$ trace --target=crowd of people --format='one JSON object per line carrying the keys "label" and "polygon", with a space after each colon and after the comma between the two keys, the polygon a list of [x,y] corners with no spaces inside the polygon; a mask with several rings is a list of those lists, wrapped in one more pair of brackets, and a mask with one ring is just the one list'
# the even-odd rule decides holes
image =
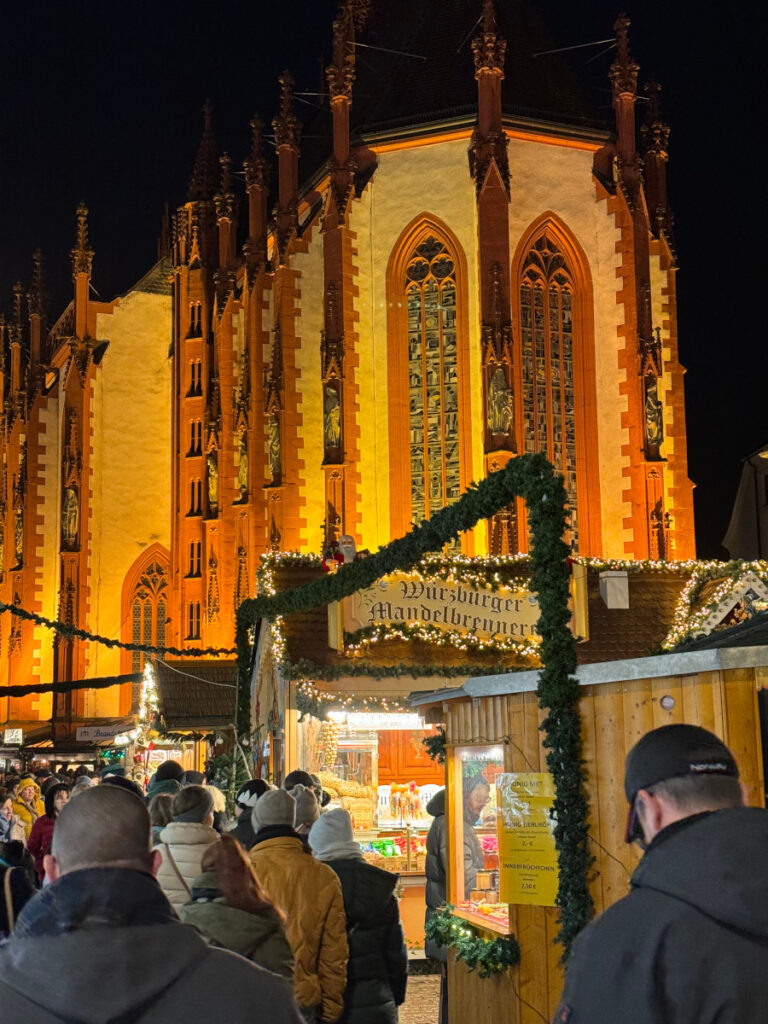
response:
{"label": "crowd of people", "polygon": [[[395,892],[397,876],[365,862],[347,810],[324,808],[329,801],[318,779],[301,770],[290,773],[280,789],[260,779],[247,781],[236,794],[234,823],[228,819],[223,793],[198,773],[185,771],[176,761],[163,762],[146,790],[119,774],[98,775],[85,770],[0,779],[0,864],[4,896],[0,920],[0,1018],[32,1024],[60,1021],[107,1022],[203,1021],[213,1012],[234,1024],[259,1019],[257,1009],[269,1007],[269,1022],[302,1021],[312,1024],[396,1024],[406,991],[407,955]],[[41,957],[48,963],[45,980],[38,965]]]}

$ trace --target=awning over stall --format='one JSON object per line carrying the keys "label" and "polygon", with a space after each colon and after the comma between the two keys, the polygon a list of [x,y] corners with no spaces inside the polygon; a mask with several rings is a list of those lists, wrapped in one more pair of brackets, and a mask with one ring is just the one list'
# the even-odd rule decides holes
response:
{"label": "awning over stall", "polygon": [[234,723],[237,673],[237,663],[233,661],[191,659],[171,662],[158,661],[154,664],[159,712],[166,729],[171,732],[196,731],[212,731],[229,727]]}

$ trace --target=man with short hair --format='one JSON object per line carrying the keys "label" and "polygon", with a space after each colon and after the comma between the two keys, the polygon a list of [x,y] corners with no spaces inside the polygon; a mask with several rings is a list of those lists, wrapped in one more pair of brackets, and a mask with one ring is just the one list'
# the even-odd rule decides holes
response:
{"label": "man with short hair", "polygon": [[112,785],[90,789],[64,807],[57,819],[51,854],[45,857],[45,870],[52,884],[31,900],[21,912],[10,940],[0,948],[0,1019],[27,1024],[114,1021],[136,1024],[206,1024],[215,1019],[232,1024],[296,1024],[301,1021],[285,981],[228,951],[211,948],[194,928],[179,922],[153,876],[161,856],[150,850],[150,822],[145,803],[127,790]]}
{"label": "man with short hair", "polygon": [[642,737],[629,753],[625,768],[625,791],[629,805],[627,842],[638,841],[646,853],[632,877],[630,894],[606,910],[580,934],[572,947],[562,999],[553,1024],[743,1024],[765,1020],[768,970],[768,811],[744,806],[738,768],[733,755],[717,736],[697,726],[678,724],[658,728]]}

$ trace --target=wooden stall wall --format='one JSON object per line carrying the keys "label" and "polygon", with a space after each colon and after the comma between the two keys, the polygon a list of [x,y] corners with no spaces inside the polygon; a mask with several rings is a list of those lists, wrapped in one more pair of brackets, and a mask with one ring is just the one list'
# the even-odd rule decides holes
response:
{"label": "wooden stall wall", "polygon": [[[640,858],[640,851],[624,843],[627,809],[623,788],[624,763],[627,752],[644,733],[658,726],[678,722],[700,725],[720,735],[736,756],[753,805],[763,805],[763,774],[755,670],[747,669],[604,684],[583,689],[581,708],[590,811],[590,832],[595,860],[591,889],[597,913],[628,893],[630,875]],[[552,1019],[562,987],[561,947],[553,942],[557,931],[555,908],[513,907],[512,922],[522,950],[521,966],[504,977],[483,980],[460,964],[449,964],[449,987],[452,1019],[470,1023],[501,1019],[507,1024],[539,1024]],[[472,744],[503,743],[505,750],[505,770],[516,772],[548,770],[539,726],[543,717],[534,693],[523,693],[446,703],[446,735],[448,748]],[[459,779],[449,762],[448,788],[455,786]]]}

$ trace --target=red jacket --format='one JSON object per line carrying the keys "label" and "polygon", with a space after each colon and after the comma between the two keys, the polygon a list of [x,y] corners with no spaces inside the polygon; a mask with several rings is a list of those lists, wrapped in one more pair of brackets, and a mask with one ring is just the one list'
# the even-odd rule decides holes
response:
{"label": "red jacket", "polygon": [[34,866],[41,882],[44,877],[45,871],[43,863],[44,857],[51,852],[52,838],[56,820],[43,813],[33,824],[27,843],[27,847],[34,859]]}

